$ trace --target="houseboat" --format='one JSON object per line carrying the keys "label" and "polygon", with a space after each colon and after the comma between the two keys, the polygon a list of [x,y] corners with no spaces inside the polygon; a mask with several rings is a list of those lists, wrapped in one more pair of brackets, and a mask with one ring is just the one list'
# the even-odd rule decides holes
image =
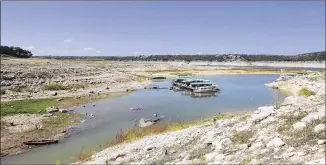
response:
{"label": "houseboat", "polygon": [[172,84],[173,86],[178,85],[180,85],[178,84],[185,80],[193,78],[192,76],[180,76],[176,78],[173,78],[172,80]]}
{"label": "houseboat", "polygon": [[190,89],[194,92],[196,93],[209,92],[214,92],[218,91],[218,89],[217,85],[211,82],[199,82],[195,83],[191,83],[190,85]]}
{"label": "houseboat", "polygon": [[180,82],[178,85],[184,88],[186,88],[190,89],[191,87],[189,86],[193,83],[208,82],[210,82],[210,80],[200,79],[187,79],[185,80]]}

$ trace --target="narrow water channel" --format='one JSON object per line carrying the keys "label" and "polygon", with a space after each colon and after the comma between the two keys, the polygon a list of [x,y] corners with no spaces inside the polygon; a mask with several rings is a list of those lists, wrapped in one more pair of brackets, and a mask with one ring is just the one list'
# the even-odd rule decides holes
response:
{"label": "narrow water channel", "polygon": [[[283,100],[285,96],[278,92],[264,86],[265,83],[275,81],[279,75],[272,75],[231,75],[203,76],[199,78],[209,79],[217,84],[221,90],[217,95],[193,95],[183,92],[177,92],[165,89],[159,90],[152,89],[144,90],[140,90],[119,98],[107,99],[88,104],[84,108],[83,106],[75,107],[75,110],[81,113],[95,114],[95,118],[87,118],[83,124],[67,139],[63,139],[57,144],[36,148],[24,153],[12,156],[1,158],[1,163],[6,164],[53,164],[62,159],[61,164],[66,163],[73,162],[75,155],[82,151],[88,151],[92,149],[100,150],[103,143],[113,138],[120,129],[135,127],[138,120],[143,117],[147,117],[151,116],[155,113],[165,116],[163,122],[198,119],[212,116],[216,113],[221,112],[229,112],[253,110],[260,106],[267,105],[271,105],[275,99]],[[170,80],[162,82],[153,82],[153,85],[163,87],[170,87]],[[133,107],[142,107],[143,111],[133,111],[129,109]]]}

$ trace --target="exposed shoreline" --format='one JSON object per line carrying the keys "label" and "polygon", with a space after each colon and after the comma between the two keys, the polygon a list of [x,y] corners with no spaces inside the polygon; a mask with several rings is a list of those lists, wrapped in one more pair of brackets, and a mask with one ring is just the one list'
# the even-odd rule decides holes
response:
{"label": "exposed shoreline", "polygon": [[[221,120],[211,123],[195,126],[180,130],[151,136],[147,136],[139,140],[108,148],[92,156],[82,164],[114,164],[125,163],[148,164],[152,163],[177,164],[212,164],[237,164],[241,163],[248,164],[284,163],[315,164],[325,164],[325,158],[324,152],[325,142],[325,77],[324,73],[312,73],[308,75],[298,77],[288,81],[271,83],[266,85],[271,87],[288,88],[296,95],[288,96],[283,103],[280,103],[279,107],[261,107],[247,119],[243,120],[241,115],[231,119]],[[308,97],[295,94],[300,88],[307,88],[317,94]]]}
{"label": "exposed shoreline", "polygon": [[[162,75],[171,78],[177,76],[177,74],[190,74],[196,76],[207,75],[240,74],[281,74],[279,69],[260,70],[262,69],[251,70],[240,68],[231,70],[226,67],[219,67],[215,68],[198,66],[182,66],[171,64],[156,62],[121,62],[85,61],[63,60],[25,59],[7,59],[1,62],[4,78],[1,82],[7,92],[1,95],[1,103],[11,102],[16,100],[37,99],[63,99],[56,104],[61,108],[70,108],[70,107],[112,97],[119,97],[135,90],[143,89],[151,83],[150,78]],[[82,88],[63,90],[44,90],[42,86],[51,82],[66,85],[90,84]],[[1,138],[1,143],[14,143],[12,138],[4,138],[9,135],[4,134]],[[28,121],[34,120],[35,117],[39,117],[42,115],[37,114],[26,119]],[[301,72],[304,70],[291,70],[285,73],[292,73]],[[48,120],[46,117],[33,124],[40,124],[44,121]],[[27,148],[21,148],[21,144],[17,145],[19,151],[23,151]],[[19,117],[19,115],[13,115],[12,120]],[[54,137],[64,136],[64,134],[60,133]],[[73,124],[68,124],[68,126],[79,124],[78,121]],[[64,130],[68,128],[66,125],[60,129]],[[49,135],[54,136],[54,133],[59,131],[54,131]],[[23,85],[30,82],[30,86]],[[9,155],[16,153],[9,151]],[[5,126],[5,129],[12,128]],[[29,124],[29,128],[34,126]],[[24,131],[19,134],[25,134]],[[14,147],[15,152],[18,149]],[[22,142],[23,139],[17,140]],[[3,150],[0,152],[8,152]]]}

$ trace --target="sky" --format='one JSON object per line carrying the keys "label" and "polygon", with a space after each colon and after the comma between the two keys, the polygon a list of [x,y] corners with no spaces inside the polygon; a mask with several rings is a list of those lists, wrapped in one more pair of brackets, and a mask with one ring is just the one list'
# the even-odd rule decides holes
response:
{"label": "sky", "polygon": [[303,53],[325,50],[325,1],[270,1],[266,2],[252,1],[158,1],[154,2],[144,1],[66,1],[49,1],[9,2],[1,2],[1,45],[18,46],[32,51],[33,55],[92,56],[119,56],[165,54],[225,54],[234,53],[292,55]]}

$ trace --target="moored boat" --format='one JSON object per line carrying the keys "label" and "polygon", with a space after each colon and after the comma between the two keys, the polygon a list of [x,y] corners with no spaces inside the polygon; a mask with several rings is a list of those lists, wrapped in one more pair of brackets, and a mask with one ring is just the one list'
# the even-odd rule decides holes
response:
{"label": "moored boat", "polygon": [[296,74],[282,74],[284,75],[280,75],[280,77],[275,81],[280,81],[287,80],[291,79],[297,76]]}
{"label": "moored boat", "polygon": [[24,141],[23,144],[28,145],[44,145],[58,143],[58,140],[32,140],[30,141]]}

